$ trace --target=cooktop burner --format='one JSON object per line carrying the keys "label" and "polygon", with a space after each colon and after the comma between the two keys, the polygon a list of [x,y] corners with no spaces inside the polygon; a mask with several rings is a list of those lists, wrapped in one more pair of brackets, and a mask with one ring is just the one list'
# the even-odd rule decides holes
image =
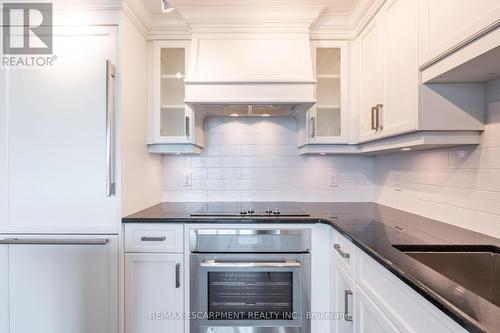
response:
{"label": "cooktop burner", "polygon": [[280,216],[287,217],[307,217],[311,216],[293,202],[208,202],[205,207],[191,214],[194,217],[204,216],[235,217],[255,216],[256,217]]}

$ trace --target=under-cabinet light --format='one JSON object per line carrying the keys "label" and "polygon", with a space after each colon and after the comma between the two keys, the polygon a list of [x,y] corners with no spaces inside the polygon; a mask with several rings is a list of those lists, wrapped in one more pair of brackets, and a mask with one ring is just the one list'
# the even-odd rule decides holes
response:
{"label": "under-cabinet light", "polygon": [[270,114],[265,113],[260,116],[264,117],[270,117]]}
{"label": "under-cabinet light", "polygon": [[409,151],[413,149],[409,147],[405,147],[400,149],[403,151]]}
{"label": "under-cabinet light", "polygon": [[229,115],[232,117],[237,117],[240,115],[237,113],[233,113]]}

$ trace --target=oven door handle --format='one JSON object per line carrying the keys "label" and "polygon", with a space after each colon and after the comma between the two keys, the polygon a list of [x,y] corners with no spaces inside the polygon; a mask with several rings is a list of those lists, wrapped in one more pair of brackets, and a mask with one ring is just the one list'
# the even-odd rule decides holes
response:
{"label": "oven door handle", "polygon": [[287,260],[279,262],[218,262],[208,259],[210,260],[205,260],[199,265],[202,267],[211,267],[234,268],[292,268],[301,267],[301,263],[297,261],[291,261]]}

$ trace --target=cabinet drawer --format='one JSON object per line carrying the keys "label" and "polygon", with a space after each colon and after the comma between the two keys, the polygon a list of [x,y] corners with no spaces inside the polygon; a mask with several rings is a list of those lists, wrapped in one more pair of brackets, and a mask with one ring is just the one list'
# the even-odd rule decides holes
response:
{"label": "cabinet drawer", "polygon": [[125,252],[145,252],[178,253],[182,253],[184,244],[183,237],[184,233],[183,232],[184,228],[182,224],[167,225],[165,224],[125,224]]}
{"label": "cabinet drawer", "polygon": [[333,250],[334,254],[333,255],[336,260],[349,275],[354,279],[354,272],[355,250],[354,252],[355,247],[353,243],[343,236],[336,232],[333,238]]}
{"label": "cabinet drawer", "polygon": [[462,332],[466,331],[450,318],[435,307],[374,260],[357,249],[357,282],[359,286],[366,294],[397,327],[400,332],[431,332],[435,333]]}

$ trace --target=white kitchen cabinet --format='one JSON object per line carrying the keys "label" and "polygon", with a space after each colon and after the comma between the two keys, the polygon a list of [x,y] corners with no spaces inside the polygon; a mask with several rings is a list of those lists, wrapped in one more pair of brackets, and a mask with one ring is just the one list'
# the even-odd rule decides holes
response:
{"label": "white kitchen cabinet", "polygon": [[[0,101],[2,101],[0,105],[0,221],[5,221],[2,223],[6,223],[9,221],[8,192],[8,149],[7,140],[8,136],[7,125],[7,111],[5,107],[6,95],[7,94],[6,87],[7,71],[4,67],[0,67]],[[2,228],[0,225],[0,231]]]}
{"label": "white kitchen cabinet", "polygon": [[49,333],[118,333],[118,253],[116,236],[97,236],[93,235],[81,236],[37,236],[3,235],[0,239],[0,308],[0,333],[24,333],[28,332]]}
{"label": "white kitchen cabinet", "polygon": [[333,298],[332,302],[333,308],[332,312],[339,316],[333,322],[333,330],[339,333],[350,333],[354,332],[354,323],[358,320],[354,305],[354,300],[357,296],[355,289],[355,284],[353,279],[339,266],[337,266],[333,274],[334,286],[332,294]]}
{"label": "white kitchen cabinet", "polygon": [[[418,40],[418,1],[408,0],[388,0],[362,31],[355,44],[359,46],[359,57],[354,57],[359,63],[360,73],[358,78],[359,82],[359,148],[361,152],[372,153],[389,149],[437,147],[449,144],[477,144],[480,133],[484,128],[484,88],[479,83],[459,84],[449,83],[426,85],[421,84],[418,60],[419,45]],[[431,131],[440,131],[438,140],[433,140]],[[419,132],[421,137],[416,141],[413,132]],[[376,144],[370,143],[377,140]]]}
{"label": "white kitchen cabinet", "polygon": [[440,59],[484,33],[492,29],[500,23],[500,2],[497,0],[479,0],[475,1],[463,0],[441,0],[439,1],[427,0],[418,1],[419,5],[419,26],[420,57],[419,62],[422,68]]}
{"label": "white kitchen cabinet", "polygon": [[384,87],[384,64],[383,60],[384,50],[384,40],[383,36],[384,30],[384,26],[383,13],[378,13],[367,26],[359,37],[360,49],[359,106],[359,112],[360,126],[359,135],[360,141],[365,141],[378,136],[378,129],[376,125],[377,105],[383,103]]}
{"label": "white kitchen cabinet", "polygon": [[306,142],[309,144],[326,144],[347,143],[348,139],[348,123],[347,94],[347,80],[348,72],[347,67],[348,51],[347,42],[319,41],[315,41],[311,44],[313,64],[316,82],[316,103],[309,111],[307,116],[308,120],[306,124],[308,128]]}
{"label": "white kitchen cabinet", "polygon": [[465,332],[465,330],[449,317],[442,312],[373,259],[357,248],[356,254],[357,272],[356,282],[359,289],[363,291],[365,299],[370,299],[373,305],[365,305],[367,309],[371,307],[375,306],[397,327],[399,331],[408,332],[431,332],[440,333]]}
{"label": "white kitchen cabinet", "polygon": [[112,233],[117,231],[119,224],[119,208],[113,191],[116,169],[114,165],[114,140],[108,141],[107,134],[114,138],[114,78],[107,71],[107,59],[116,65],[117,35],[117,26],[82,26],[68,27],[54,26],[54,54],[56,58],[52,66],[24,69],[4,69],[6,77],[1,94],[6,94],[2,99],[0,153],[1,206],[0,232],[89,233]]}
{"label": "white kitchen cabinet", "polygon": [[380,103],[379,126],[379,133],[384,137],[416,130],[419,111],[419,88],[417,34],[417,7],[418,1],[410,0],[388,0],[382,9],[384,18],[384,53],[383,62],[384,66],[383,83],[384,90],[383,99]]}
{"label": "white kitchen cabinet", "polygon": [[[183,254],[138,253],[125,253],[125,314],[126,318],[125,329],[126,333],[180,333],[184,331],[184,321],[182,317],[184,306],[183,298],[184,292],[184,285],[182,280]],[[167,317],[176,315],[180,317]]]}
{"label": "white kitchen cabinet", "polygon": [[390,0],[385,3],[378,13],[360,35],[360,62],[361,66],[360,83],[360,130],[359,141],[363,142],[404,133],[417,129],[418,105],[418,86],[419,80],[417,58],[417,19],[415,14],[417,10],[417,2],[410,0]]}
{"label": "white kitchen cabinet", "polygon": [[356,290],[355,306],[356,319],[354,323],[356,333],[396,333],[400,332],[388,318],[383,313],[376,305],[376,304],[368,298],[361,288],[357,287]]}
{"label": "white kitchen cabinet", "polygon": [[202,116],[194,113],[191,108],[184,103],[185,97],[185,79],[188,63],[190,42],[176,41],[154,41],[152,45],[152,92],[151,128],[152,132],[150,139],[150,152],[157,153],[199,153],[203,144]]}
{"label": "white kitchen cabinet", "polygon": [[[449,317],[440,311],[433,305],[347,239],[336,231],[332,231],[329,251],[332,251],[330,266],[330,286],[331,294],[330,305],[332,313],[337,314],[337,318],[330,321],[330,331],[338,333],[369,333],[424,332],[447,333],[462,333],[466,331]],[[346,319],[345,313],[350,313],[352,321]],[[335,244],[340,244],[340,252],[335,248]]]}

